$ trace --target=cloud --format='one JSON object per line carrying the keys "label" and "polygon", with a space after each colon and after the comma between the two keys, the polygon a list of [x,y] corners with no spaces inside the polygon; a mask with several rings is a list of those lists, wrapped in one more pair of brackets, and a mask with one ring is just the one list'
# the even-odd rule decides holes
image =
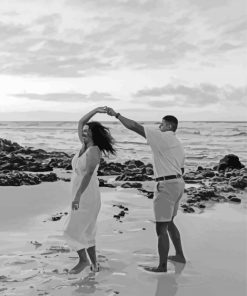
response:
{"label": "cloud", "polygon": [[65,2],[59,2],[59,9],[49,6],[50,10],[34,14],[28,21],[20,23],[22,25],[13,25],[9,19],[0,23],[0,36],[2,40],[0,47],[0,74],[15,75],[23,75],[43,77],[81,77],[106,74],[119,69],[151,69],[157,70],[186,65],[194,65],[203,60],[204,64],[210,63],[212,57],[214,64],[226,59],[228,53],[234,53],[238,50],[244,48],[243,38],[239,39],[233,35],[244,31],[246,20],[235,17],[229,20],[220,12],[224,5],[224,12],[232,2],[220,0],[188,0],[183,2],[167,0],[70,0]]}
{"label": "cloud", "polygon": [[115,1],[109,0],[83,0],[85,1],[77,0],[67,0],[67,4],[70,5],[75,5],[81,7],[86,5],[89,7],[96,7],[100,10],[105,11],[106,9],[113,10],[119,10],[129,11],[129,12],[134,14],[137,12],[143,12],[148,14],[150,11],[159,10],[163,7],[167,8],[171,1],[169,0],[113,0]]}
{"label": "cloud", "polygon": [[0,73],[4,74],[19,75],[29,75],[49,77],[78,77],[89,76],[98,73],[103,70],[108,70],[112,68],[110,63],[105,62],[96,57],[80,57],[76,56],[62,57],[51,55],[39,55],[37,51],[35,53],[31,52],[24,57],[22,56],[18,56],[14,58],[9,57],[5,57],[5,62],[0,67]]}
{"label": "cloud", "polygon": [[[243,18],[230,20],[219,25],[215,33],[218,37],[202,41],[205,45],[204,50],[204,54],[209,54],[215,56],[215,54],[221,55],[230,52],[235,51],[234,54],[237,51],[243,50],[243,54],[246,50],[246,44],[247,24],[246,17],[241,17]],[[202,46],[203,49],[203,43]]]}
{"label": "cloud", "polygon": [[34,25],[39,26],[42,28],[42,32],[44,36],[51,35],[53,35],[59,31],[59,25],[61,25],[62,19],[61,15],[54,13],[55,14],[46,15],[39,18],[34,21]]}
{"label": "cloud", "polygon": [[227,5],[232,0],[206,0],[208,1],[202,0],[187,0],[187,2],[200,9],[201,10],[207,10],[214,9],[218,7]]}
{"label": "cloud", "polygon": [[[14,75],[32,75],[48,77],[82,77],[86,75],[90,75],[115,68],[111,57],[104,56],[104,47],[99,45],[96,40],[93,42],[88,42],[84,37],[82,30],[77,30],[77,35],[80,35],[83,40],[75,42],[70,38],[66,38],[61,34],[58,33],[58,25],[61,20],[57,13],[36,19],[32,24],[19,26],[4,24],[0,23],[0,36],[2,40],[0,47],[0,73]],[[75,35],[76,30],[73,31]]]}
{"label": "cloud", "polygon": [[13,24],[6,24],[2,22],[0,22],[0,34],[1,42],[0,51],[2,47],[3,49],[4,47],[4,46],[3,42],[7,42],[12,39],[15,38],[25,38],[23,37],[27,36],[28,32],[27,28],[25,26],[19,25],[18,26]]}
{"label": "cloud", "polygon": [[219,103],[229,102],[234,100],[234,102],[242,105],[246,105],[247,91],[247,87],[238,88],[230,86],[226,86],[222,88],[212,84],[208,84],[204,83],[196,86],[174,85],[169,84],[163,87],[147,89],[139,90],[134,96],[137,98],[134,100],[136,103],[139,98],[139,102],[145,103],[151,106],[156,107],[170,106],[193,107],[202,107]]}
{"label": "cloud", "polygon": [[103,93],[97,92],[93,92],[89,94],[88,95],[74,92],[69,92],[67,93],[51,93],[43,94],[27,93],[15,94],[11,94],[11,96],[22,98],[26,98],[32,100],[46,101],[55,102],[92,102],[111,101],[118,101],[118,99],[111,96],[111,94],[102,92]]}
{"label": "cloud", "polygon": [[[129,1],[110,1],[102,0],[99,5],[98,1],[80,1],[76,3],[89,14],[87,18],[81,16],[82,21],[78,26],[66,27],[65,24],[69,22],[67,17],[76,15],[75,7],[71,15],[71,0],[67,2],[70,13],[66,14],[50,13],[39,17],[19,28],[5,24],[3,31],[9,32],[5,27],[9,28],[12,34],[7,34],[6,38],[11,35],[14,39],[10,42],[3,43],[0,47],[0,51],[7,53],[0,60],[0,73],[15,75],[32,75],[48,77],[77,77],[110,71],[126,67],[137,68],[161,68],[167,65],[173,65],[186,57],[188,53],[192,53],[197,49],[195,45],[184,38],[185,30],[181,21],[188,22],[188,18],[176,12],[171,8],[170,1],[153,0],[139,1],[135,0]],[[110,7],[102,14],[101,7]],[[154,11],[154,15],[150,17],[150,11]],[[111,10],[118,10],[112,14]],[[141,13],[137,13],[140,9]]]}

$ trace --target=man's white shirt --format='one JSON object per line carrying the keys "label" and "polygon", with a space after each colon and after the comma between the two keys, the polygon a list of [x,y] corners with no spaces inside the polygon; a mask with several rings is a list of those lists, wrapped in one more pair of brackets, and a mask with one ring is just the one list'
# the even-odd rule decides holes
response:
{"label": "man's white shirt", "polygon": [[157,129],[144,126],[145,133],[147,141],[151,148],[153,156],[154,166],[154,173],[156,178],[158,177],[172,175],[182,174],[180,169],[184,167],[185,156],[183,147],[181,143],[177,138],[174,132],[172,131],[161,132],[161,131]]}

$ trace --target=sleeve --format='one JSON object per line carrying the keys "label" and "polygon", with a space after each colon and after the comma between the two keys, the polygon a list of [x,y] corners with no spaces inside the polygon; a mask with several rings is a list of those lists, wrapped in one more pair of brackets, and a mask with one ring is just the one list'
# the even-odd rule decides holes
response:
{"label": "sleeve", "polygon": [[144,125],[145,137],[146,135],[147,144],[148,144],[153,148],[158,146],[156,145],[160,142],[159,140],[161,136],[161,134],[162,132],[154,128],[146,127]]}

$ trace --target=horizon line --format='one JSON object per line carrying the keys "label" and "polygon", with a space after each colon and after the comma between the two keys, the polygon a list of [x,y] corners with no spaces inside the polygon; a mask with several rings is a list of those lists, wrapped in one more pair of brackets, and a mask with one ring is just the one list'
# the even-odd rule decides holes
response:
{"label": "horizon line", "polygon": [[[1,121],[0,119],[0,122],[78,122],[78,120],[73,121],[69,120],[5,120]],[[228,120],[230,121],[224,120],[181,120],[178,122],[234,122],[247,123],[247,119],[246,121],[240,120]],[[138,122],[149,122],[156,123],[154,122],[160,123],[160,121],[152,120],[135,120]],[[122,123],[119,121],[115,121],[117,120],[111,121],[110,120],[108,121],[100,120],[100,122],[113,123]]]}

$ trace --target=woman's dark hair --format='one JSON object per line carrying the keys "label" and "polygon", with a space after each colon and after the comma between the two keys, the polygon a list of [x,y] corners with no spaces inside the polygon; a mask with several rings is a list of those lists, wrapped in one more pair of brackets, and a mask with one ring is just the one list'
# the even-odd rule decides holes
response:
{"label": "woman's dark hair", "polygon": [[110,133],[109,128],[108,128],[104,126],[101,123],[94,121],[90,122],[87,123],[87,124],[92,133],[92,139],[95,145],[97,145],[102,152],[106,155],[112,154],[115,155],[116,153],[116,151],[114,147],[112,146],[115,144],[115,140],[113,138]]}

